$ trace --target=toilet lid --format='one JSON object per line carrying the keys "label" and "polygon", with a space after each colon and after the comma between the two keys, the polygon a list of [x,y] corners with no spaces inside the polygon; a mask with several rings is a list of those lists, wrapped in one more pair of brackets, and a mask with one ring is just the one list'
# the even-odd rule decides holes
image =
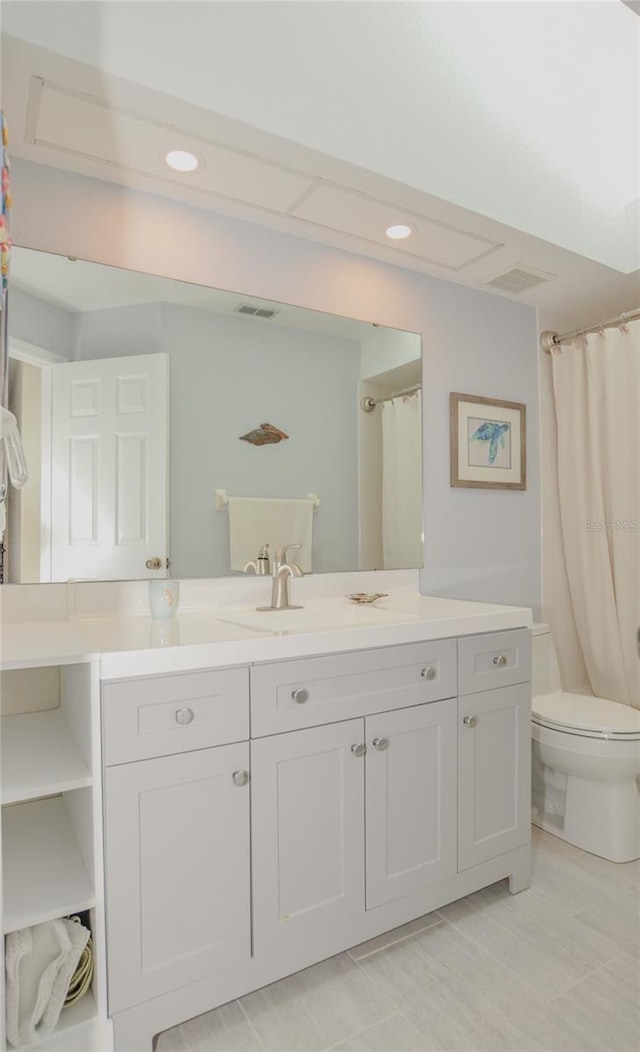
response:
{"label": "toilet lid", "polygon": [[581,734],[593,737],[614,738],[633,740],[640,739],[640,711],[629,706],[609,700],[585,695],[555,692],[550,694],[536,696],[532,700],[532,718],[535,723],[551,728],[561,729],[568,733]]}

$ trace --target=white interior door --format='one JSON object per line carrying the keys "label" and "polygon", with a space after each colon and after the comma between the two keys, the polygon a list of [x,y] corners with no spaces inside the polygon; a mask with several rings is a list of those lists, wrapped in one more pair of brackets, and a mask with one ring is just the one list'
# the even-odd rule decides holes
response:
{"label": "white interior door", "polygon": [[[51,542],[52,580],[87,579],[113,580],[165,576],[168,551],[168,398],[169,359],[165,353],[59,364],[52,368],[52,538]],[[144,564],[155,557],[160,558],[160,570],[149,570]]]}

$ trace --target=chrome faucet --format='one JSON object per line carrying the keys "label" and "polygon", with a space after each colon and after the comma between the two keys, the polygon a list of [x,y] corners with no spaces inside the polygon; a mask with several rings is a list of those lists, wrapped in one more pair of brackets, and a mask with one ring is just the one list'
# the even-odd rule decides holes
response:
{"label": "chrome faucet", "polygon": [[301,605],[289,604],[289,580],[293,577],[303,577],[304,573],[297,564],[290,564],[286,561],[287,551],[301,549],[302,544],[289,544],[277,550],[273,561],[271,606],[256,608],[262,611],[296,609],[301,609]]}
{"label": "chrome faucet", "polygon": [[269,543],[261,545],[257,558],[246,563],[243,569],[244,573],[252,572],[257,575],[261,576],[266,575],[270,575],[271,570],[270,566],[269,549]]}

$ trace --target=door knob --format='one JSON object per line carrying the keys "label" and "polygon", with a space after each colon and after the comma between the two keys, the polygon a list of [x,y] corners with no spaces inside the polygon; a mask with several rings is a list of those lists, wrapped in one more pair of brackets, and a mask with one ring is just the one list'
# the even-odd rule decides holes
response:
{"label": "door knob", "polygon": [[246,785],[250,779],[250,773],[246,770],[238,770],[232,773],[232,779],[234,783],[237,787],[241,787]]}
{"label": "door knob", "polygon": [[389,746],[389,742],[388,738],[384,737],[377,737],[373,739],[373,744],[375,748],[379,751],[383,751],[387,750]]}
{"label": "door knob", "polygon": [[161,569],[162,565],[162,561],[160,557],[154,557],[147,560],[145,564],[146,568],[150,570],[157,570]]}
{"label": "door knob", "polygon": [[357,757],[365,756],[366,750],[366,744],[361,742],[352,745],[351,748],[352,753]]}
{"label": "door knob", "polygon": [[507,659],[505,655],[500,655],[493,658],[493,663],[500,668],[505,667],[507,663]]}
{"label": "door knob", "polygon": [[426,679],[432,681],[436,676],[436,668],[431,666],[427,666],[421,670],[421,676]]}
{"label": "door knob", "polygon": [[463,718],[463,724],[469,727],[475,727],[477,723],[477,717],[474,715],[468,715]]}
{"label": "door knob", "polygon": [[309,691],[303,688],[299,688],[292,691],[291,696],[296,703],[301,704],[307,702],[309,698]]}

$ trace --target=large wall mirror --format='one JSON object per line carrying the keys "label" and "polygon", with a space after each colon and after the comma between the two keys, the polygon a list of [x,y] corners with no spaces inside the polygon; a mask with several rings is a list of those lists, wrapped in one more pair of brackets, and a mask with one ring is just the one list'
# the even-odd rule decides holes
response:
{"label": "large wall mirror", "polygon": [[262,545],[303,544],[296,557],[306,573],[422,566],[422,475],[421,340],[416,334],[168,279],[16,247],[13,252],[9,314],[10,404],[20,423],[31,476],[23,491],[11,491],[8,512],[8,580],[14,583],[176,577],[216,577],[240,572]]}

